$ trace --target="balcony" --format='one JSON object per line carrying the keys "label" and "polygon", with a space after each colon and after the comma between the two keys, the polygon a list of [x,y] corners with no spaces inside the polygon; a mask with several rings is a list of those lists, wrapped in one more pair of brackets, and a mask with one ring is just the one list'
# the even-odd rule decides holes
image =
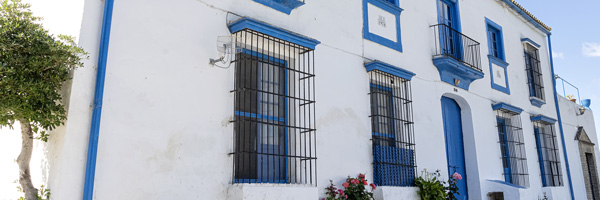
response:
{"label": "balcony", "polygon": [[444,24],[431,25],[433,30],[435,41],[435,51],[433,57],[433,64],[437,67],[440,74],[441,80],[452,85],[468,90],[470,85],[473,81],[485,77],[481,67],[480,48],[480,43],[472,39],[458,31]]}

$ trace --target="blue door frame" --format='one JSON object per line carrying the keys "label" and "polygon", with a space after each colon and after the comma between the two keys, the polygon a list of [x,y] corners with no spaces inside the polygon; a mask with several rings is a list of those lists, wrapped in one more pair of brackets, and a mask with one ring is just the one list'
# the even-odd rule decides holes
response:
{"label": "blue door frame", "polygon": [[465,165],[464,147],[461,115],[461,110],[457,103],[452,99],[443,96],[441,100],[443,118],[444,132],[448,165],[448,174],[451,175],[456,172],[462,175],[463,179],[457,182],[457,185],[459,189],[459,193],[456,197],[460,200],[468,199],[467,186],[467,177]]}

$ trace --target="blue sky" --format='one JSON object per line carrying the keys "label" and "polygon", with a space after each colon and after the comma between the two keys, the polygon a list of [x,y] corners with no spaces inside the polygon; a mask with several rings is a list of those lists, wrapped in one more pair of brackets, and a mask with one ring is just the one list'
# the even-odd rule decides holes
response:
{"label": "blue sky", "polygon": [[[575,1],[553,0],[517,0],[517,2],[523,6],[543,22],[553,28],[552,33],[552,43],[555,71],[555,73],[579,88],[582,99],[592,99],[591,109],[595,111],[594,116],[596,122],[596,126],[600,125],[600,27],[598,25],[600,1],[596,0],[581,0]],[[573,89],[569,90],[568,86],[566,86],[567,94],[577,95]],[[559,92],[562,96],[562,87],[560,82],[558,82]]]}

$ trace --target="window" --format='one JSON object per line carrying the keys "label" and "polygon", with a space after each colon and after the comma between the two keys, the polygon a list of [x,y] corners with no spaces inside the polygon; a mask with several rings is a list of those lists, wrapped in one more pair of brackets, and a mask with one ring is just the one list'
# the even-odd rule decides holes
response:
{"label": "window", "polygon": [[497,126],[501,154],[503,173],[505,180],[505,182],[525,187],[529,186],[526,154],[522,132],[520,115],[521,109],[502,103],[492,106],[496,112]]}
{"label": "window", "polygon": [[560,159],[558,148],[557,139],[554,127],[554,124],[545,121],[539,120],[533,122],[534,126],[534,132],[536,140],[536,144],[538,153],[538,157],[540,166],[542,183],[544,187],[549,186],[563,186]]}
{"label": "window", "polygon": [[494,57],[503,60],[505,60],[503,44],[503,42],[502,27],[490,20],[486,18],[487,30],[488,42],[489,54]]}
{"label": "window", "polygon": [[374,181],[376,185],[391,186],[410,186],[414,185],[415,171],[415,146],[413,129],[411,89],[409,80],[378,70],[373,70],[369,72],[370,76],[371,117],[372,125],[372,137],[374,162]]}
{"label": "window", "polygon": [[279,183],[314,184],[316,176],[316,143],[314,87],[315,87],[313,60],[314,58],[313,49],[296,44],[249,29],[243,29],[234,33],[233,37],[239,50],[235,55],[235,63],[234,104],[234,148],[233,152],[234,172],[233,183]]}
{"label": "window", "polygon": [[540,65],[538,49],[534,47],[528,43],[524,43],[524,49],[525,47],[524,53],[528,83],[530,97],[538,98],[536,99],[542,101],[544,100],[544,88],[542,78],[543,78]]}

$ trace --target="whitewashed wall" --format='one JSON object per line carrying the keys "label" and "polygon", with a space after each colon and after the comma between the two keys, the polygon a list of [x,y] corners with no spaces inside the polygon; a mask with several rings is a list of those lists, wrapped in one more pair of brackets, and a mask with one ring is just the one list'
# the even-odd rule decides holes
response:
{"label": "whitewashed wall", "polygon": [[[556,117],[551,85],[552,81],[545,35],[498,1],[459,1],[462,32],[481,43],[481,64],[486,77],[475,81],[467,92],[440,81],[439,73],[430,59],[434,51],[432,24],[437,24],[436,1],[401,1],[402,53],[363,39],[362,0],[306,0],[304,5],[287,15],[249,0],[177,0],[169,1],[147,0],[115,1],[100,133],[94,197],[100,199],[235,199],[246,194],[246,199],[302,198],[315,199],[323,196],[330,179],[339,185],[349,175],[364,173],[372,181],[371,129],[369,116],[368,77],[363,64],[370,59],[376,59],[416,73],[412,85],[418,171],[441,169],[443,176],[447,176],[440,100],[443,95],[454,98],[462,108],[469,193],[471,199],[486,199],[486,193],[506,189],[485,180],[503,180],[495,116],[490,106],[495,102],[504,102],[525,109],[521,116],[526,145],[531,187],[517,192],[521,199],[536,199],[547,192],[555,199],[569,199],[569,191],[565,176],[565,187],[542,188],[532,125],[529,116],[539,114]],[[227,156],[232,150],[233,125],[229,123],[233,113],[233,68],[224,69],[208,66],[208,59],[218,57],[216,37],[229,34],[226,24],[227,12],[254,18],[321,41],[316,50],[317,100],[318,156],[318,187],[294,186],[277,187],[272,185],[232,186],[232,157]],[[48,181],[56,199],[81,199],[90,120],[97,50],[103,2],[87,0],[80,42],[93,56],[84,68],[76,70],[66,133],[52,138],[52,143],[61,146],[54,150],[56,166]],[[486,33],[485,16],[503,27],[505,49],[511,95],[491,89]],[[523,36],[543,45],[540,49],[546,104],[540,108],[530,105],[521,40]],[[379,195],[387,198],[414,198],[414,188],[385,187]],[[262,195],[251,192],[266,191]]]}

